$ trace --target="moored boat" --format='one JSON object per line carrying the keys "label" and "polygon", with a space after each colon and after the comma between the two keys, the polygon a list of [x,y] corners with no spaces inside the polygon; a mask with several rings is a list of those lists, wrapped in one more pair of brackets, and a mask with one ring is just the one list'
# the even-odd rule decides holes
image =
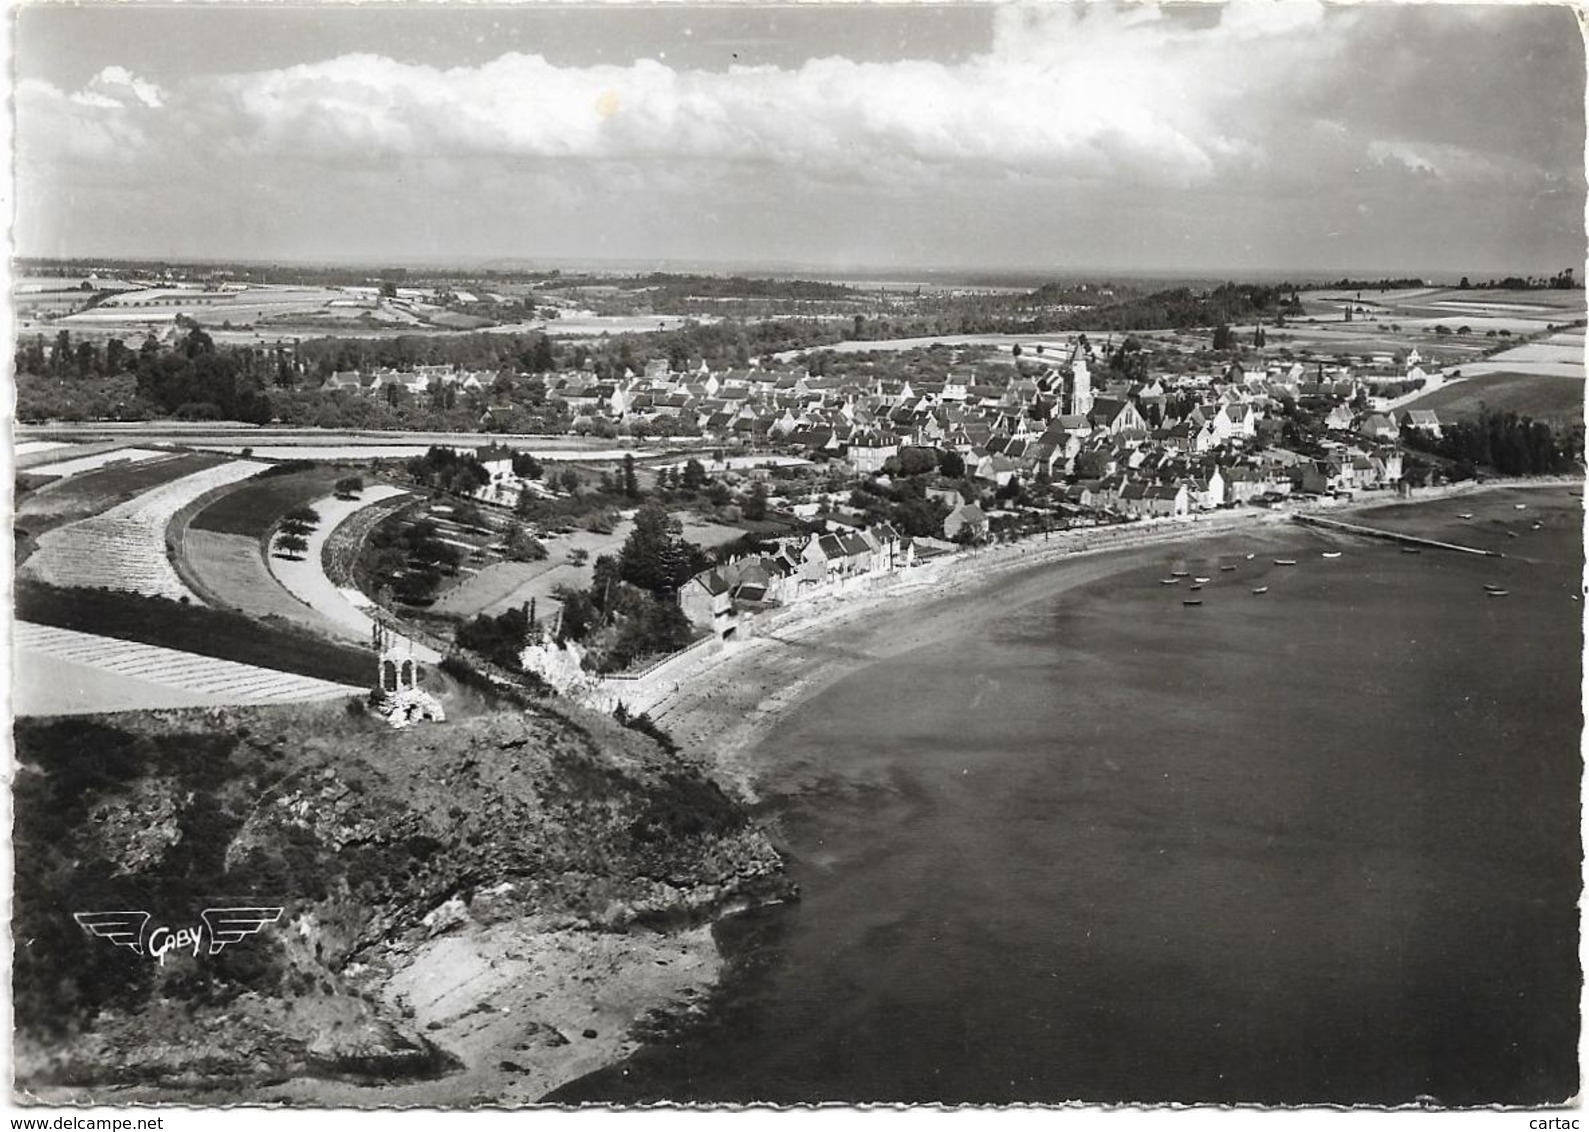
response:
{"label": "moored boat", "polygon": [[1202,603],[1202,599],[1183,599],[1183,606],[1200,606]]}
{"label": "moored boat", "polygon": [[1219,569],[1223,572],[1231,572],[1235,571],[1237,567],[1234,565],[1222,565]]}
{"label": "moored boat", "polygon": [[1321,552],[1321,557],[1325,559],[1337,559],[1341,557],[1341,552],[1337,551],[1330,551],[1326,552]]}
{"label": "moored boat", "polygon": [[1402,546],[1400,549],[1403,554],[1417,554],[1421,553],[1420,548],[1406,546]]}
{"label": "moored boat", "polygon": [[1176,585],[1180,582],[1178,578],[1170,578],[1160,579],[1160,585]]}
{"label": "moored boat", "polygon": [[1201,591],[1203,587],[1201,584],[1195,584],[1189,587],[1189,591]]}
{"label": "moored boat", "polygon": [[1269,588],[1268,586],[1260,586],[1262,587],[1257,587],[1252,590],[1252,594],[1259,595],[1264,594],[1268,592]]}
{"label": "moored boat", "polygon": [[1491,597],[1508,596],[1509,591],[1504,589],[1487,589],[1486,594]]}
{"label": "moored boat", "polygon": [[1204,584],[1210,581],[1210,578],[1206,576],[1197,576],[1193,578],[1194,583]]}
{"label": "moored boat", "polygon": [[1297,560],[1291,559],[1275,559],[1274,564],[1278,566],[1293,566],[1297,565]]}

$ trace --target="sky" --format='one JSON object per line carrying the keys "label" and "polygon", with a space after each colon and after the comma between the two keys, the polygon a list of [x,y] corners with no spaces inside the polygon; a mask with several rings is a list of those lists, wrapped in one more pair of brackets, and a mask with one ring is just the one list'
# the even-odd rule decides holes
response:
{"label": "sky", "polygon": [[1272,270],[1550,274],[1585,263],[1585,44],[1569,7],[1376,3],[1335,7],[1304,0],[1256,0],[1222,5],[1006,4],[268,4],[23,3],[14,8],[16,253],[23,256],[146,257],[373,263],[605,261],[809,266],[848,271],[943,268],[1172,272]]}

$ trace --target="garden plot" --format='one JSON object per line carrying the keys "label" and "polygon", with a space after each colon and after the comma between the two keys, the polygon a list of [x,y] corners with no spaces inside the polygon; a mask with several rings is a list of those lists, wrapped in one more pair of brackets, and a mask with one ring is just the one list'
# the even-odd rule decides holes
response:
{"label": "garden plot", "polygon": [[103,513],[42,534],[35,552],[24,565],[21,574],[61,587],[106,588],[182,600],[196,597],[178,576],[167,556],[166,529],[178,512],[210,490],[246,479],[271,466],[263,463],[239,460],[208,468],[157,487]]}
{"label": "garden plot", "polygon": [[[330,699],[364,693],[361,688],[164,648],[20,621],[14,626],[18,676],[15,709],[18,714],[74,714],[135,708],[280,703]],[[41,687],[25,675],[38,668],[49,672],[53,678]]]}
{"label": "garden plot", "polygon": [[45,476],[66,477],[98,469],[115,464],[129,464],[161,458],[170,458],[174,453],[163,449],[143,448],[120,448],[58,462],[33,466],[28,469],[30,474]]}

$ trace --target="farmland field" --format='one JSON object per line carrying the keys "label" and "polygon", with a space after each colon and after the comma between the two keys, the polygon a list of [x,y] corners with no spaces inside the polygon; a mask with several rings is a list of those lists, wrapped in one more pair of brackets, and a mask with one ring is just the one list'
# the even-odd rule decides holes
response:
{"label": "farmland field", "polygon": [[341,698],[361,693],[361,683],[339,683],[195,654],[55,627],[19,622],[15,641],[20,661],[14,690],[16,713],[23,715],[51,715],[169,707],[292,702]]}
{"label": "farmland field", "polygon": [[366,650],[321,639],[293,627],[263,624],[239,613],[121,592],[54,587],[23,579],[17,583],[15,609],[18,621],[87,633],[223,660],[345,684],[369,684],[373,665]]}
{"label": "farmland field", "polygon": [[264,475],[242,485],[206,506],[193,519],[189,527],[194,529],[262,538],[274,523],[288,511],[332,491],[334,483],[351,473],[333,468],[318,467],[276,475]]}
{"label": "farmland field", "polygon": [[224,463],[224,457],[206,453],[174,454],[168,459],[108,467],[52,483],[19,500],[16,507],[17,515],[25,517],[48,517],[62,522],[95,515],[132,499],[146,491],[182,477]]}
{"label": "farmland field", "polygon": [[34,475],[64,478],[115,465],[137,463],[150,460],[170,457],[173,453],[169,450],[148,448],[116,448],[88,455],[79,456],[55,462],[31,465],[28,470]]}
{"label": "farmland field", "polygon": [[38,455],[48,452],[57,453],[62,449],[75,447],[70,442],[62,441],[54,441],[32,440],[13,444],[13,458],[19,458]]}
{"label": "farmland field", "polygon": [[194,597],[168,559],[166,529],[178,512],[210,490],[253,476],[269,466],[258,462],[238,460],[203,469],[147,491],[111,509],[40,535],[37,548],[24,564],[22,574],[57,586],[98,587],[177,599]]}
{"label": "farmland field", "polygon": [[1564,419],[1581,420],[1584,412],[1585,384],[1582,379],[1517,372],[1494,372],[1461,379],[1408,404],[1403,408],[1435,411],[1443,418],[1477,415],[1481,404],[1492,410],[1511,411],[1540,420]]}

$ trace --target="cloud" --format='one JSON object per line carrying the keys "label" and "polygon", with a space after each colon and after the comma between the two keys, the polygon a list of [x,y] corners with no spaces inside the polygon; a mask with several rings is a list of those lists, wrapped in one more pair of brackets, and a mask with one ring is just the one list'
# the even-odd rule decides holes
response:
{"label": "cloud", "polygon": [[811,59],[798,68],[736,67],[725,72],[681,70],[652,59],[621,66],[558,67],[538,55],[508,54],[479,66],[444,69],[362,53],[272,71],[196,78],[166,92],[112,65],[80,91],[66,94],[34,84],[18,126],[31,145],[48,154],[64,117],[80,126],[85,112],[126,119],[145,132],[151,147],[178,148],[197,136],[234,152],[336,161],[398,157],[758,163],[882,182],[912,167],[1002,167],[1064,179],[1097,180],[1121,176],[1176,188],[1206,181],[1224,167],[1251,162],[1262,147],[1267,111],[1241,107],[1249,92],[1273,81],[1306,51],[1315,60],[1329,47],[1297,35],[1299,25],[1322,23],[1323,10],[1308,3],[1233,5],[1212,29],[1188,29],[1150,7],[1014,7],[998,11],[991,50],[954,65],[920,60],[865,64],[838,57]]}
{"label": "cloud", "polygon": [[[854,241],[854,218],[924,217],[948,241],[973,238],[945,220],[956,209],[1004,214],[993,228],[1011,242],[1022,223],[1095,239],[1106,223],[1115,241],[1181,239],[1181,229],[1240,231],[1257,208],[1276,216],[1275,231],[1307,233],[1313,215],[1351,215],[1363,203],[1385,216],[1437,192],[1539,200],[1540,186],[1581,199],[1583,109],[1560,92],[1583,89],[1581,44],[1560,45],[1571,21],[1436,5],[1323,5],[1306,0],[1261,0],[1225,5],[1016,4],[995,9],[987,49],[948,60],[857,61],[837,54],[792,64],[693,69],[660,59],[568,66],[531,53],[508,53],[476,65],[449,68],[362,52],[270,70],[146,79],[112,63],[75,91],[27,80],[16,89],[20,232],[71,233],[74,223],[191,229],[191,238],[228,239],[242,219],[269,212],[269,238],[367,212],[376,237],[422,230],[442,241],[477,228],[503,240],[600,235],[687,245],[713,239],[705,205],[767,241],[828,220],[832,241]],[[51,185],[103,189],[75,218],[55,209]],[[350,202],[344,212],[304,200],[305,190]],[[439,215],[453,205],[469,210],[456,224]],[[133,208],[169,210],[163,221]]]}

